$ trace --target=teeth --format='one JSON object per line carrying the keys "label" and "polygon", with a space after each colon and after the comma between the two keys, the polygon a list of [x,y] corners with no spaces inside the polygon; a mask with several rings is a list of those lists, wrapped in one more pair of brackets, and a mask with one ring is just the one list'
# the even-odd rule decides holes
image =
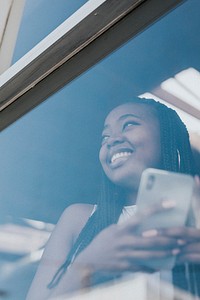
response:
{"label": "teeth", "polygon": [[131,154],[131,152],[121,152],[114,154],[111,159],[111,163],[112,163],[118,159],[124,157],[130,156]]}

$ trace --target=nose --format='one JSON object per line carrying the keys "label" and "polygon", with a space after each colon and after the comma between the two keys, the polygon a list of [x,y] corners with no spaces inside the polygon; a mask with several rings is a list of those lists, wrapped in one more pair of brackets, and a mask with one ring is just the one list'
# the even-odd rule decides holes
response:
{"label": "nose", "polygon": [[116,135],[114,136],[110,136],[107,141],[107,147],[110,148],[119,144],[123,143],[124,141],[124,139],[122,135]]}

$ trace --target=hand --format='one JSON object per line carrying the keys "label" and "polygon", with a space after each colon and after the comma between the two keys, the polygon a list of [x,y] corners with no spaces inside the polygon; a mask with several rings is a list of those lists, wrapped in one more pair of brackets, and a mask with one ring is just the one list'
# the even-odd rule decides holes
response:
{"label": "hand", "polygon": [[180,252],[177,257],[177,263],[186,263],[184,262],[195,263],[200,264],[200,230],[192,227],[181,227],[179,228],[175,228],[165,229],[159,230],[160,234],[168,236],[171,238],[173,238],[177,239],[177,244],[181,245],[180,246]]}
{"label": "hand", "polygon": [[199,264],[200,262],[200,207],[200,180],[199,176],[195,176],[195,187],[193,196],[192,201],[193,211],[196,223],[197,228],[191,227],[185,227],[175,228],[165,229],[159,230],[160,235],[166,235],[172,238],[176,238],[177,242],[180,246],[180,252],[178,256],[177,257],[177,263],[182,263],[186,262],[195,263]]}
{"label": "hand", "polygon": [[163,258],[174,255],[176,254],[177,246],[177,239],[172,237],[159,236],[156,230],[151,230],[140,235],[137,234],[137,230],[142,221],[156,213],[165,209],[172,209],[169,207],[165,208],[161,207],[154,207],[145,212],[144,214],[135,216],[131,218],[126,222],[119,225],[117,224],[112,225],[100,232],[86,249],[81,252],[75,260],[74,264],[77,268],[87,271],[91,274],[100,273],[115,274],[117,275],[127,271],[137,272],[136,271],[152,272],[153,270],[145,267],[145,262],[152,259]]}

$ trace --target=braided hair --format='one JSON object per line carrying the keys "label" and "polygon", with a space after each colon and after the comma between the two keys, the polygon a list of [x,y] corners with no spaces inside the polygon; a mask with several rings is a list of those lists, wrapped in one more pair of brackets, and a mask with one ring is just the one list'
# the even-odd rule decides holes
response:
{"label": "braided hair", "polygon": [[[130,103],[138,104],[148,106],[159,121],[160,126],[161,154],[161,163],[162,169],[177,172],[194,175],[195,173],[193,157],[190,145],[188,132],[185,125],[174,110],[159,102],[152,99],[146,99],[134,98]],[[114,185],[102,172],[102,183],[101,194],[97,202],[96,210],[91,216],[80,233],[76,241],[68,254],[65,262],[59,268],[48,286],[50,289],[57,285],[59,281],[77,255],[87,247],[97,234],[105,228],[112,224],[117,223],[124,205],[123,200],[123,194],[121,189]],[[185,287],[185,280],[180,281],[176,284],[181,287]],[[185,274],[185,266],[183,270],[177,270],[174,274]],[[194,276],[194,266],[191,274]]]}

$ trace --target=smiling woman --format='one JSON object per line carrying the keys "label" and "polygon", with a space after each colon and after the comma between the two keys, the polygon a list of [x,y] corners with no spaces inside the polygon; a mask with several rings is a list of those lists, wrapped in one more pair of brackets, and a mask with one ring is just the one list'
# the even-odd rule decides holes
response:
{"label": "smiling woman", "polygon": [[[43,227],[38,227],[38,240],[42,233],[49,233],[49,224],[58,224],[49,241],[29,295],[36,293],[35,299],[80,289],[80,285],[89,285],[87,274],[91,273],[91,284],[113,278],[113,270],[122,270],[114,272],[116,276],[121,276],[126,270],[149,272],[140,261],[142,255],[146,260],[155,255],[165,255],[157,252],[145,253],[145,247],[151,250],[150,243],[156,248],[163,250],[162,243],[169,243],[168,250],[178,253],[176,239],[169,240],[157,238],[147,241],[135,235],[134,223],[138,219],[130,220],[132,229],[126,224],[122,233],[116,224],[122,219],[135,213],[135,199],[142,170],[150,166],[170,170],[193,173],[187,135],[183,125],[172,111],[158,104],[140,105],[141,99],[129,104],[134,95],[139,95],[149,92],[149,98],[159,97],[193,115],[188,121],[179,113],[191,132],[200,129],[198,118],[199,114],[198,108],[193,107],[188,92],[182,100],[178,87],[185,85],[184,91],[191,89],[192,97],[199,103],[198,80],[200,65],[199,55],[200,41],[199,29],[200,23],[199,13],[200,5],[199,0],[170,0],[166,1],[148,0],[88,0],[59,0],[26,0],[24,12],[13,59],[16,63],[0,76],[0,129],[7,128],[1,133],[0,144],[0,177],[1,187],[0,218],[2,223],[18,223],[18,219],[39,220]],[[29,246],[29,253],[19,256],[14,242],[11,253],[0,252],[0,287],[8,293],[12,300],[23,300],[39,264],[41,251],[41,241],[36,243],[37,249]],[[177,256],[184,261],[188,260],[186,252],[195,260],[199,254],[198,242],[182,248],[186,255]],[[173,77],[177,87],[164,91],[165,81]],[[100,142],[104,119],[108,115],[103,133],[102,147]],[[101,164],[98,159],[98,148],[101,148]],[[14,125],[5,128],[23,115]],[[8,274],[3,271],[12,268],[12,272]],[[19,2],[24,0],[2,1],[1,2]],[[33,226],[28,223],[21,222],[23,226]],[[36,108],[35,107],[49,97],[49,99]],[[189,25],[184,21],[188,19],[192,20]],[[116,253],[116,246],[122,250]],[[7,47],[4,55],[8,57]],[[195,250],[191,255],[191,246]],[[182,163],[179,167],[179,156]],[[179,3],[183,3],[172,11]],[[184,280],[182,286],[187,286]],[[148,242],[148,246],[141,246]],[[62,217],[57,221],[64,210]]]}
{"label": "smiling woman", "polygon": [[104,129],[102,134],[103,138],[102,144],[99,155],[101,164],[106,175],[112,182],[118,185],[129,189],[133,189],[133,185],[136,184],[136,193],[142,171],[146,168],[151,167],[160,167],[160,134],[158,121],[153,112],[146,107],[136,103],[128,103],[117,107],[110,113],[106,119]]}
{"label": "smiling woman", "polygon": [[[154,269],[146,267],[146,262],[166,257],[177,256],[177,265],[172,269],[167,271],[167,276],[174,285],[196,295],[199,295],[199,275],[197,266],[200,262],[200,256],[195,254],[200,250],[200,230],[191,227],[171,228],[161,234],[156,230],[138,233],[138,228],[145,218],[154,216],[157,212],[173,208],[171,198],[168,204],[150,211],[138,216],[135,210],[135,205],[141,174],[147,168],[151,167],[194,175],[195,173],[192,154],[186,128],[175,111],[160,103],[153,100],[135,98],[132,102],[123,104],[113,109],[106,118],[103,133],[103,139],[99,154],[101,165],[106,176],[103,175],[104,185],[101,197],[95,206],[87,204],[78,204],[68,207],[63,214],[54,231],[48,243],[38,270],[29,292],[27,299],[46,299],[66,293],[68,294],[81,289],[121,277],[128,272],[156,273],[159,279],[166,273],[165,267],[161,269]],[[127,221],[122,221],[124,214]],[[77,211],[79,216],[77,221]]]}

